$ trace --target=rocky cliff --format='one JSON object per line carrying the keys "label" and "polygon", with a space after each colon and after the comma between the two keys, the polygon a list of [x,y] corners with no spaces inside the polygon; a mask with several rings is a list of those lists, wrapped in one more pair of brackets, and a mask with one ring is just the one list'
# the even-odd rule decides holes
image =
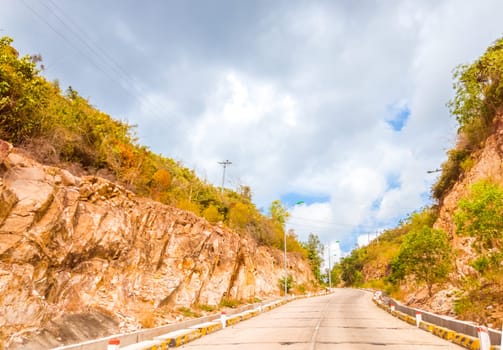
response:
{"label": "rocky cliff", "polygon": [[[447,313],[452,313],[454,302],[458,293],[458,288],[464,277],[477,275],[474,269],[470,264],[477,256],[472,246],[474,238],[470,237],[460,236],[456,233],[456,228],[453,220],[454,214],[457,210],[459,201],[470,193],[471,186],[481,180],[489,180],[503,186],[503,113],[498,113],[494,119],[493,132],[485,141],[483,147],[472,155],[474,161],[472,167],[466,170],[442,200],[439,206],[439,216],[434,226],[447,232],[452,238],[452,243],[456,256],[455,264],[456,268],[451,277],[451,283],[444,286],[444,290],[439,290],[431,300],[426,297],[426,291],[415,288],[408,290],[408,300],[413,305],[430,309],[436,312]],[[491,305],[491,319],[500,319],[503,314],[503,305],[500,301]],[[426,300],[426,304],[415,304],[413,300]]]}
{"label": "rocky cliff", "polygon": [[[54,333],[59,320],[68,320],[70,316],[103,323],[108,322],[111,330],[129,330],[173,321],[173,310],[193,305],[218,305],[222,299],[235,300],[252,300],[279,293],[278,280],[283,274],[283,260],[281,251],[257,245],[251,238],[240,236],[224,227],[212,224],[188,212],[138,197],[118,185],[97,177],[77,177],[63,169],[41,165],[7,143],[0,140],[0,343],[11,344],[19,343],[24,335],[40,332],[44,328]],[[298,256],[288,254],[288,270],[296,284],[309,284],[314,279],[306,262]],[[63,342],[65,337],[60,334],[53,334]]]}

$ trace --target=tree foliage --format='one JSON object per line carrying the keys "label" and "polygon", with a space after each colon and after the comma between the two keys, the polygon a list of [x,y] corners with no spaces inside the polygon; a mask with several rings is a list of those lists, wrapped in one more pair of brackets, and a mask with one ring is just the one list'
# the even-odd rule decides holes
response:
{"label": "tree foliage", "polygon": [[476,237],[475,246],[479,252],[482,252],[496,248],[500,250],[503,245],[503,189],[495,183],[485,180],[474,184],[469,195],[461,200],[458,205],[458,209],[454,216],[457,232],[458,234]]}
{"label": "tree foliage", "polygon": [[366,251],[362,249],[354,249],[348,257],[343,258],[339,264],[339,267],[341,271],[341,278],[347,286],[361,286],[364,281],[364,277],[362,271],[367,259],[366,258]]}
{"label": "tree foliage", "polygon": [[449,103],[450,111],[456,118],[459,124],[458,136],[458,144],[456,148],[448,152],[448,159],[442,166],[442,173],[432,190],[433,197],[439,200],[449,191],[470,163],[470,157],[473,152],[481,148],[485,140],[494,130],[493,120],[496,114],[503,111],[503,37],[492,44],[481,57],[471,64],[459,65],[454,72],[454,82],[455,96]]}
{"label": "tree foliage", "polygon": [[453,267],[452,254],[452,248],[447,234],[443,231],[424,226],[423,228],[413,230],[406,235],[404,241],[401,246],[398,256],[392,261],[392,280],[398,280],[403,279],[406,275],[412,276],[419,282],[425,282],[428,287],[429,294],[432,295],[432,288],[434,284],[445,281]]}
{"label": "tree foliage", "polygon": [[280,200],[274,200],[271,204],[269,210],[270,215],[272,220],[284,229],[285,224],[290,215],[286,208],[283,205]]}
{"label": "tree foliage", "polygon": [[323,262],[323,255],[324,247],[319,238],[316,234],[310,233],[307,241],[303,244],[307,254],[307,258],[309,262],[312,271],[314,275],[318,281],[322,282],[321,266]]}
{"label": "tree foliage", "polygon": [[482,56],[473,63],[469,65],[462,65],[458,66],[454,73],[454,77],[455,81],[454,86],[456,93],[450,104],[452,114],[456,116],[457,120],[462,128],[477,121],[481,121],[484,126],[489,127],[495,115],[501,107],[503,102],[503,38],[500,38],[491,45]]}

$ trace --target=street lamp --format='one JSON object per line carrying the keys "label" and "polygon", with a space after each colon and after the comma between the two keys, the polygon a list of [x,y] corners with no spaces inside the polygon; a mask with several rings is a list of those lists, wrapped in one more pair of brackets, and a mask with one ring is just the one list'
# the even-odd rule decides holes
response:
{"label": "street lamp", "polygon": [[[328,255],[329,263],[328,272],[329,286],[329,290],[333,289],[332,288],[331,273],[331,259],[330,246],[330,242],[328,245]],[[336,239],[335,243],[339,243],[341,241],[337,240]]]}
{"label": "street lamp", "polygon": [[286,245],[286,230],[284,230],[284,291],[285,299],[287,296],[287,264]]}

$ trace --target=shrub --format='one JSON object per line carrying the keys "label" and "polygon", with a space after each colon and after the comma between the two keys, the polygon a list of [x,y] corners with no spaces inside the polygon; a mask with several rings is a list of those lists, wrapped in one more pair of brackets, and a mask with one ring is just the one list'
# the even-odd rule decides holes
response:
{"label": "shrub", "polygon": [[234,308],[238,307],[241,304],[239,300],[224,297],[220,302],[220,307]]}
{"label": "shrub", "polygon": [[494,248],[501,248],[503,244],[503,207],[503,189],[496,184],[486,180],[474,184],[471,188],[470,194],[459,202],[457,211],[454,216],[454,220],[456,225],[457,234],[471,236],[476,238],[475,247],[478,251],[483,251]]}
{"label": "shrub", "polygon": [[423,228],[414,230],[408,233],[402,244],[398,255],[394,260],[392,264],[392,273],[390,279],[393,281],[401,280],[408,275],[412,275],[417,281],[426,283],[428,288],[429,295],[432,296],[432,288],[434,284],[445,281],[453,267],[452,256],[452,248],[447,235],[444,231],[435,229],[425,226]]}

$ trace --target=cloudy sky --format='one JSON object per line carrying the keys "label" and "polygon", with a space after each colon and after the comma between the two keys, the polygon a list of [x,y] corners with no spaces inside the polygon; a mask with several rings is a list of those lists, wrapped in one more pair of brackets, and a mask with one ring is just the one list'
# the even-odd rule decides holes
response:
{"label": "cloudy sky", "polygon": [[242,184],[251,186],[256,207],[267,209],[272,200],[281,199],[292,213],[289,223],[303,241],[311,231],[334,245],[333,254],[339,254],[336,239],[344,252],[375,237],[376,232],[392,225],[412,211],[430,203],[429,190],[437,175],[426,172],[438,168],[455,141],[456,125],[446,106],[452,95],[452,70],[458,64],[471,62],[502,34],[503,0],[350,1],[244,0],[111,1],[95,0],[0,0],[0,35],[13,36],[15,47],[23,54],[41,53],[44,61],[46,78],[59,80],[62,87],[71,86],[94,105],[114,117],[136,125],[141,143],[196,170],[200,177],[220,186],[223,171],[219,161],[231,160],[226,175],[226,187],[234,188]]}

